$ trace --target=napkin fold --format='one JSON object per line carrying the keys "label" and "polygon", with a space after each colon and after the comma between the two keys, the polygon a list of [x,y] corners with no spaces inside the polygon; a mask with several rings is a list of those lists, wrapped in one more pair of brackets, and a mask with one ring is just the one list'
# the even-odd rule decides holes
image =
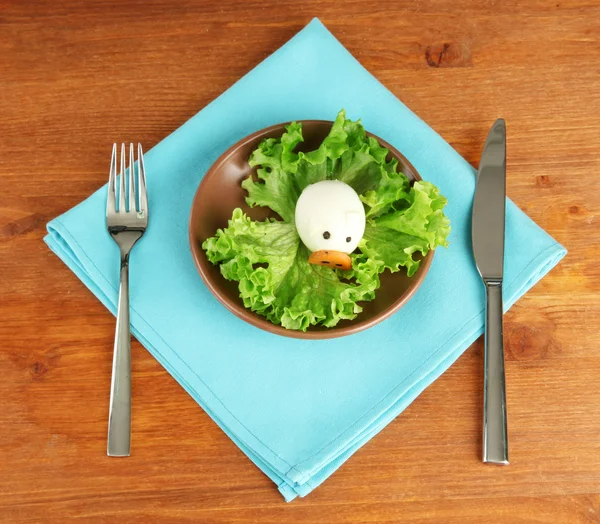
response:
{"label": "napkin fold", "polygon": [[[358,449],[402,411],[483,333],[485,293],[471,254],[470,215],[475,183],[474,169],[439,136],[367,72],[316,18],[291,40],[145,155],[150,213],[149,230],[132,252],[130,294],[132,333],[260,469],[274,481],[287,501],[315,489]],[[352,119],[362,118],[365,128],[397,147],[412,162],[424,179],[435,183],[449,200],[446,212],[453,223],[449,249],[438,249],[426,279],[411,301],[393,317],[362,333],[339,339],[319,341],[289,339],[261,331],[232,315],[210,294],[195,269],[188,242],[188,219],[193,195],[205,172],[224,150],[248,134],[272,124],[299,119],[333,119],[342,107]],[[106,193],[105,187],[48,224],[47,244],[114,315],[116,308],[118,288],[118,249],[106,231],[104,214]],[[567,252],[508,200],[506,217],[505,304],[507,309],[553,267]]]}

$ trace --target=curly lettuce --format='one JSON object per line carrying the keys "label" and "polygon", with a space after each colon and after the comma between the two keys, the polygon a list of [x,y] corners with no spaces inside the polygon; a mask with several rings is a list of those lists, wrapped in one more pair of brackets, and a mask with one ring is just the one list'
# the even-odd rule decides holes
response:
{"label": "curly lettuce", "polygon": [[[332,328],[341,321],[354,319],[362,310],[359,302],[372,301],[380,284],[379,275],[387,269],[393,272],[404,269],[410,277],[419,269],[421,257],[439,246],[446,246],[451,224],[442,211],[447,201],[433,184],[426,182],[411,183],[403,173],[399,172],[396,159],[388,160],[388,151],[373,138],[368,137],[360,121],[350,121],[342,110],[318,149],[308,152],[294,152],[303,139],[301,123],[290,123],[281,137],[264,139],[250,157],[249,164],[257,169],[257,180],[248,177],[241,185],[248,193],[246,200],[249,206],[264,206],[274,211],[282,220],[253,221],[239,208],[235,209],[227,227],[205,241],[202,246],[210,262],[219,265],[224,278],[238,282],[240,296],[245,306],[284,328],[306,331],[310,326],[319,325]],[[294,223],[296,201],[309,184],[332,179],[341,180],[355,189],[364,205],[367,219],[365,234],[352,258],[352,270],[342,271],[308,263],[309,251],[301,242]]]}

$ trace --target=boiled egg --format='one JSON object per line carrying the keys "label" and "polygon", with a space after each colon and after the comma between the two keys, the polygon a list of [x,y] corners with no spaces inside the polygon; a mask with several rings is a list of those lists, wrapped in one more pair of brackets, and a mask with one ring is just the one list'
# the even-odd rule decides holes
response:
{"label": "boiled egg", "polygon": [[297,230],[302,241],[311,252],[309,259],[310,263],[348,270],[351,269],[351,260],[349,256],[357,247],[364,234],[366,222],[364,207],[357,193],[350,186],[343,182],[335,180],[326,180],[307,186],[301,194],[296,204],[295,219]]}

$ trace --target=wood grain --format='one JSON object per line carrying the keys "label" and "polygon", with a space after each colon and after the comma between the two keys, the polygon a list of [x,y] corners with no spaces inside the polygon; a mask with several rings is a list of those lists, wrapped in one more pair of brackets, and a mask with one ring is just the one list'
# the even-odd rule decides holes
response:
{"label": "wood grain", "polygon": [[[448,523],[600,523],[600,272],[598,262],[600,194],[600,4],[596,0],[508,1],[453,0],[379,1],[374,0],[273,2],[266,0],[177,1],[0,1],[0,477],[0,522],[62,522],[75,517],[81,522]],[[133,456],[125,461],[105,458],[105,437],[114,319],[42,243],[46,222],[82,200],[106,180],[107,151],[115,137],[153,146],[302,28],[316,15],[371,72],[475,165],[491,121],[502,115],[508,122],[509,197],[570,250],[565,260],[510,311],[506,318],[508,391],[512,465],[501,470],[480,464],[481,342],[477,343],[401,415],[310,496],[286,506],[273,486],[137,342],[133,346]]]}

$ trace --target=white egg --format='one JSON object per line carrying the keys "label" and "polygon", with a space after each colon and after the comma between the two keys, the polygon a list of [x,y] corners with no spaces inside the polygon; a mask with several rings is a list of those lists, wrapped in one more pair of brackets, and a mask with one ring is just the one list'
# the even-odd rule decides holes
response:
{"label": "white egg", "polygon": [[357,193],[348,185],[338,180],[328,180],[315,183],[306,187],[298,199],[295,212],[295,222],[300,237],[303,242],[311,251],[330,250],[338,251],[349,254],[355,250],[363,236],[366,222],[364,207]]}

